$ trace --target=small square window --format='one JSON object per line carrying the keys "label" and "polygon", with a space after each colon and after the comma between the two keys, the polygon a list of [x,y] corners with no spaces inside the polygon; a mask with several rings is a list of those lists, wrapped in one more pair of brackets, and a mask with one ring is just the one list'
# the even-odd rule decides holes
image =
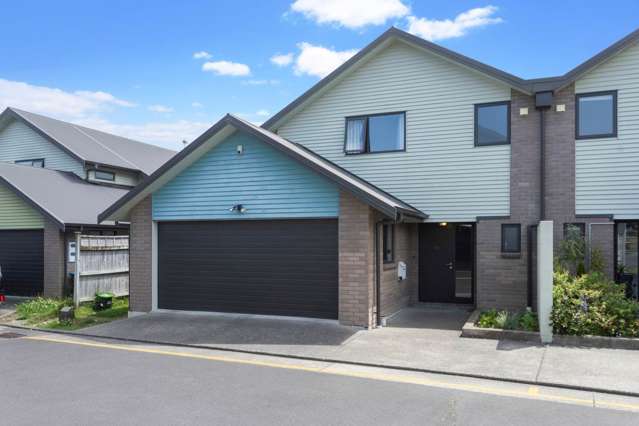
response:
{"label": "small square window", "polygon": [[384,224],[383,227],[383,263],[390,263],[394,262],[394,225],[390,224]]}
{"label": "small square window", "polygon": [[502,224],[501,235],[501,249],[502,253],[521,253],[521,224]]}
{"label": "small square window", "polygon": [[94,175],[96,180],[110,181],[111,182],[115,181],[115,173],[106,171],[98,170],[96,170]]}
{"label": "small square window", "polygon": [[576,234],[574,235],[579,235],[580,238],[585,238],[585,223],[581,222],[582,223],[564,223],[563,226],[563,233],[564,238],[566,238],[572,233]]}
{"label": "small square window", "polygon": [[580,139],[617,137],[617,91],[610,91],[608,92],[601,92],[576,95],[576,138]]}
{"label": "small square window", "polygon": [[506,144],[510,144],[510,102],[500,102],[475,105],[475,146],[484,146]]}

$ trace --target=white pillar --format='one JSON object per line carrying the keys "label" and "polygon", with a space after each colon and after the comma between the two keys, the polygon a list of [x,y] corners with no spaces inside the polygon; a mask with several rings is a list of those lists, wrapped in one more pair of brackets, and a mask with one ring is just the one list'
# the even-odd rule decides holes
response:
{"label": "white pillar", "polygon": [[550,316],[553,305],[553,298],[552,294],[553,288],[553,221],[541,221],[538,226],[537,231],[537,284],[538,314],[540,335],[542,343],[551,343],[553,338],[552,327],[550,320]]}
{"label": "white pillar", "polygon": [[81,232],[75,232],[76,246],[76,258],[74,278],[74,287],[73,296],[74,306],[77,308],[80,302],[80,280],[81,268],[80,264],[81,258]]}

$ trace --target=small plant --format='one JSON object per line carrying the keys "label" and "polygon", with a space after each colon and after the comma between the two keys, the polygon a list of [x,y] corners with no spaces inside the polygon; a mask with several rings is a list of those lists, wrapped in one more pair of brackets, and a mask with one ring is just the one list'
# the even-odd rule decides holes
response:
{"label": "small plant", "polygon": [[57,299],[39,297],[20,304],[16,308],[17,318],[20,320],[26,320],[32,323],[56,317],[60,309],[64,306],[72,305],[72,301],[68,299]]}
{"label": "small plant", "polygon": [[594,248],[591,253],[590,268],[590,272],[600,273],[603,274],[605,269],[605,260],[602,251],[598,248]]}
{"label": "small plant", "polygon": [[503,310],[499,311],[492,309],[481,313],[475,325],[481,328],[493,328],[511,330],[538,331],[538,324],[537,315],[529,311],[522,313],[514,313]]}
{"label": "small plant", "polygon": [[520,329],[528,331],[538,331],[539,327],[538,326],[538,318],[536,314],[529,310],[528,310],[519,316],[519,325]]}

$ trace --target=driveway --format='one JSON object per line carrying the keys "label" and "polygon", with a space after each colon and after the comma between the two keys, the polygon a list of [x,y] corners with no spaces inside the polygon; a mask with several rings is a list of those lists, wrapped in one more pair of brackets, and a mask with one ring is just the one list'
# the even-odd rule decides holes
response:
{"label": "driveway", "polygon": [[460,328],[471,312],[465,309],[433,306],[417,306],[405,309],[388,321],[387,327],[371,330],[342,326],[334,321],[293,319],[253,316],[177,313],[154,313],[84,329],[81,334],[88,336],[121,338],[154,343],[177,344],[278,355],[305,357],[326,361],[339,361],[497,378],[501,379],[594,388],[639,393],[639,355],[637,351],[610,349],[591,349],[542,345],[516,341],[460,338]]}
{"label": "driveway", "polygon": [[28,299],[22,298],[18,298],[7,296],[5,302],[0,302],[0,319],[5,316],[12,315],[15,311],[16,305]]}

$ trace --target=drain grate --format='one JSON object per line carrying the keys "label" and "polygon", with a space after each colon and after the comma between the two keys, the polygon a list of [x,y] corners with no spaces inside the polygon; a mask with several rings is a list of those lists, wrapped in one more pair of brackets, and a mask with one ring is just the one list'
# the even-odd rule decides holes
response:
{"label": "drain grate", "polygon": [[17,333],[10,332],[6,332],[4,333],[0,333],[0,338],[10,339],[23,337],[26,335]]}

